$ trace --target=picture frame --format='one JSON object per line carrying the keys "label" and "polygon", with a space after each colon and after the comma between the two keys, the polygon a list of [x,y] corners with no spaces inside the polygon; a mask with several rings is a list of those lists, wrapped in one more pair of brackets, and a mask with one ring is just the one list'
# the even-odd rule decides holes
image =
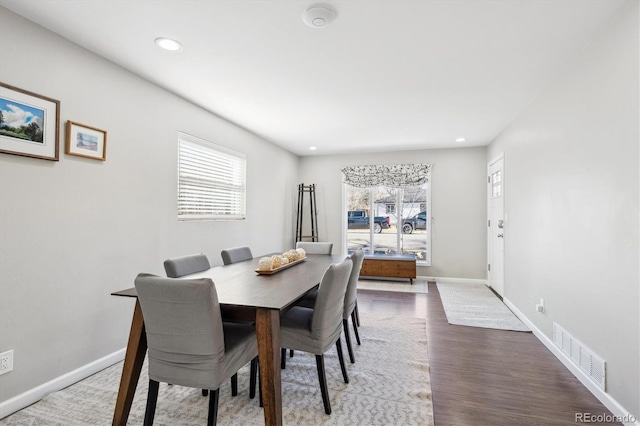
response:
{"label": "picture frame", "polygon": [[107,131],[95,127],[82,124],[68,120],[66,126],[66,154],[98,160],[106,161],[107,135]]}
{"label": "picture frame", "polygon": [[0,82],[0,153],[10,154],[55,161],[59,161],[59,135],[60,101]]}

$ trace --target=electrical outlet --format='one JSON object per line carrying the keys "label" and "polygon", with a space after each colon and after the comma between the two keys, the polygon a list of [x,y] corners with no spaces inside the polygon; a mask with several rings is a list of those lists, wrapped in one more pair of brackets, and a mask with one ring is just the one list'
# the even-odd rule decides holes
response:
{"label": "electrical outlet", "polygon": [[13,369],[13,361],[14,355],[13,350],[9,350],[11,351],[7,351],[0,354],[0,375],[11,372]]}
{"label": "electrical outlet", "polygon": [[540,313],[543,313],[545,310],[544,300],[542,297],[539,304],[536,304],[536,311]]}

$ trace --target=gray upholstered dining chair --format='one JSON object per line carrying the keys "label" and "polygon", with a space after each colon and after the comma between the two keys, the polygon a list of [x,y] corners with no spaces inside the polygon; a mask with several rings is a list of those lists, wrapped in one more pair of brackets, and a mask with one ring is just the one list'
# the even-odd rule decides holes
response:
{"label": "gray upholstered dining chair", "polygon": [[[174,278],[179,278],[191,274],[204,271],[210,269],[210,264],[206,255],[202,254],[194,254],[168,259],[164,261],[164,266],[167,277]],[[250,376],[250,396],[252,399],[255,395],[255,384],[257,373],[257,360],[252,362]],[[231,386],[232,396],[237,396],[237,373],[231,376]],[[202,391],[203,397],[208,394],[208,390],[204,389]]]}
{"label": "gray upholstered dining chair", "polygon": [[296,244],[296,248],[300,248],[304,249],[307,254],[331,254],[332,252],[333,243],[329,242],[306,242],[298,241]]}
{"label": "gray upholstered dining chair", "polygon": [[207,256],[203,254],[194,254],[168,259],[164,261],[164,266],[167,277],[173,278],[177,278],[194,273],[207,270],[211,267]]}
{"label": "gray upholstered dining chair", "polygon": [[153,424],[160,382],[210,390],[208,418],[208,425],[216,425],[220,385],[247,363],[257,358],[257,342],[255,328],[251,326],[222,322],[217,293],[213,281],[207,278],[193,279],[164,278],[149,274],[139,274],[135,280],[135,284],[144,319],[148,348],[149,389],[144,421],[144,426]]}
{"label": "gray upholstered dining chair", "polygon": [[349,382],[348,376],[344,361],[340,339],[343,312],[344,298],[352,266],[352,260],[348,258],[338,264],[333,264],[328,267],[322,278],[314,308],[295,306],[280,316],[280,341],[282,347],[298,350],[315,354],[319,381],[325,411],[326,415],[331,413],[324,363],[324,353],[335,343],[345,384]]}
{"label": "gray upholstered dining chair", "polygon": [[249,260],[253,258],[251,250],[248,246],[242,246],[233,248],[225,249],[221,251],[221,255],[224,265],[228,265],[234,263],[242,261]]}
{"label": "gray upholstered dining chair", "polygon": [[[300,248],[304,249],[306,254],[331,254],[332,252],[333,243],[329,242],[307,242],[298,241],[296,244],[296,248]],[[281,358],[281,365],[284,370],[286,363],[285,357],[286,355],[286,349],[282,349]],[[294,350],[290,349],[289,353],[290,357],[294,357]],[[313,300],[315,301],[315,291]],[[312,305],[308,307],[314,307]]]}
{"label": "gray upholstered dining chair", "polygon": [[[357,296],[357,285],[359,278],[364,256],[363,250],[357,250],[349,256],[354,264],[351,271],[344,299],[343,322],[343,329],[351,364],[355,362],[348,324],[349,317],[351,317],[353,329],[357,344],[360,345],[361,343],[357,327],[358,327],[356,316]],[[318,294],[318,290],[314,290],[303,297],[296,305],[313,308],[315,304]]]}
{"label": "gray upholstered dining chair", "polygon": [[353,329],[357,344],[361,345],[358,329],[359,324],[359,320],[357,317],[357,286],[364,257],[364,252],[361,250],[357,250],[350,256],[352,260],[353,265],[346,291],[343,314],[343,330],[344,332],[351,363],[355,362],[350,336],[348,324],[349,317],[351,317]]}

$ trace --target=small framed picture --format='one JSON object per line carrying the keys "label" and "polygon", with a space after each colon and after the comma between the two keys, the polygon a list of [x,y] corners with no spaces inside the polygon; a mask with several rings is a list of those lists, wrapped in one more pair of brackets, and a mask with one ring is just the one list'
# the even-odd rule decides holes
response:
{"label": "small framed picture", "polygon": [[5,84],[0,82],[0,153],[4,153],[55,161],[59,160],[59,125],[60,101]]}
{"label": "small framed picture", "polygon": [[104,161],[106,160],[107,131],[99,129],[94,127],[81,124],[71,121],[67,121],[66,132],[66,154],[89,158]]}

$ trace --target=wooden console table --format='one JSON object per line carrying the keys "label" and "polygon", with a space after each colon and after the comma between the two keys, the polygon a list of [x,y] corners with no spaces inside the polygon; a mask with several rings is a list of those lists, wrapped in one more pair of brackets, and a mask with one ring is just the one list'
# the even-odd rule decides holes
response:
{"label": "wooden console table", "polygon": [[365,254],[360,274],[360,276],[402,278],[409,278],[411,285],[416,275],[416,260],[415,255],[403,255],[397,254],[393,255],[381,254]]}

